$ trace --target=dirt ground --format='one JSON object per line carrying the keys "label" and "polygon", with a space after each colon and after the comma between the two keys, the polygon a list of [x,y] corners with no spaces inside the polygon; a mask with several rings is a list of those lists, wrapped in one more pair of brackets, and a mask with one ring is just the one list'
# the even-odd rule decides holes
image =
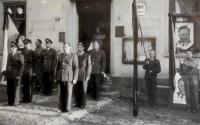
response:
{"label": "dirt ground", "polygon": [[87,100],[87,105],[86,109],[73,108],[70,113],[62,113],[58,110],[57,105],[57,95],[55,94],[52,96],[41,96],[38,94],[34,95],[33,102],[29,104],[22,104],[17,107],[10,107],[2,106],[7,102],[0,103],[0,125],[150,125],[148,124],[155,125],[177,125],[200,124],[199,115],[200,117],[200,110],[196,113],[191,113],[187,112],[185,108],[167,108],[166,106],[160,105],[156,109],[148,108],[144,106],[143,102],[141,102],[140,107],[139,113],[138,117],[133,117],[132,108],[132,100],[126,99],[121,99],[123,98],[112,100],[108,98],[103,98],[98,102]]}

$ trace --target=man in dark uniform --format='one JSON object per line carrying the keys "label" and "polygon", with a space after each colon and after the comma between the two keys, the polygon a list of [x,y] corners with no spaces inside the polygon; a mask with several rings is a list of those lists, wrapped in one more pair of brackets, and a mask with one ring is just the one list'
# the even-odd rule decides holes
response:
{"label": "man in dark uniform", "polygon": [[89,85],[90,89],[90,94],[91,98],[97,101],[99,100],[100,96],[100,88],[102,83],[101,82],[101,75],[104,75],[106,63],[106,56],[104,51],[99,49],[99,45],[97,41],[94,41],[93,44],[93,50],[90,52],[91,58],[92,69],[90,79]]}
{"label": "man in dark uniform", "polygon": [[196,60],[192,58],[193,54],[191,50],[188,50],[187,53],[187,58],[183,60],[181,60],[181,64],[182,72],[182,76],[184,83],[185,90],[186,94],[186,103],[188,108],[191,108],[187,111],[192,112],[196,113],[198,108],[198,96],[199,98],[198,93],[198,69],[197,71],[198,64],[197,60]]}
{"label": "man in dark uniform", "polygon": [[52,48],[51,49],[51,44],[53,43],[50,39],[46,38],[48,39],[45,39],[46,44],[46,48],[42,50],[41,54],[41,58],[42,72],[42,79],[44,87],[43,90],[43,94],[46,95],[51,95],[53,91],[54,75],[57,62],[57,57],[56,50]]}
{"label": "man in dark uniform", "polygon": [[58,60],[57,68],[56,73],[56,78],[58,85],[58,100],[59,98],[58,107],[60,111],[61,109],[61,112],[69,112],[71,109],[72,92],[73,88],[73,84],[76,84],[78,76],[79,69],[77,56],[76,54],[71,52],[71,48],[69,43],[68,42],[64,42],[63,44],[63,48],[64,52],[59,55]]}
{"label": "man in dark uniform", "polygon": [[35,75],[35,71],[36,55],[34,51],[30,49],[30,46],[32,42],[30,39],[26,39],[25,38],[24,43],[25,50],[22,51],[22,55],[24,56],[24,68],[22,76],[22,95],[23,93],[22,101],[20,102],[29,103],[32,101],[33,91],[33,81],[32,76]]}
{"label": "man in dark uniform", "polygon": [[18,85],[18,83],[21,78],[23,70],[24,64],[24,58],[22,54],[18,53],[17,54],[17,49],[19,48],[16,42],[11,42],[10,48],[11,52],[8,56],[7,64],[6,68],[6,72],[5,70],[4,75],[6,75],[7,85],[8,104],[6,105],[11,106],[17,105],[15,104],[16,92],[16,88]]}
{"label": "man in dark uniform", "polygon": [[36,77],[36,83],[35,87],[36,91],[44,90],[43,89],[42,78],[42,74],[41,70],[42,72],[41,65],[41,53],[43,49],[42,45],[41,47],[42,41],[39,39],[37,39],[35,43],[36,46],[35,51],[35,52],[37,56],[35,67],[35,73],[37,74]]}
{"label": "man in dark uniform", "polygon": [[88,83],[89,78],[90,80],[91,67],[92,69],[91,64],[91,60],[90,55],[84,52],[84,47],[83,43],[79,42],[78,45],[78,54],[77,52],[78,57],[79,67],[79,71],[78,80],[75,86],[74,85],[75,95],[75,104],[74,108],[75,107],[85,108],[86,104],[86,95]]}
{"label": "man in dark uniform", "polygon": [[149,58],[145,60],[145,64],[143,65],[143,69],[146,70],[145,73],[145,78],[147,93],[147,99],[148,105],[146,106],[150,107],[150,106],[154,108],[156,108],[157,96],[157,87],[156,89],[157,83],[157,74],[161,72],[161,70],[160,63],[158,59],[155,59],[155,52],[154,50],[150,50],[149,52],[150,58]]}

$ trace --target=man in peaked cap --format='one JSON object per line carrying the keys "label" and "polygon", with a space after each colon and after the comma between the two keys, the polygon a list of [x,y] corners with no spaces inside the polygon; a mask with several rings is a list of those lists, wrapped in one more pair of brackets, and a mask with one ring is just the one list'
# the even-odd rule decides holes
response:
{"label": "man in peaked cap", "polygon": [[36,57],[37,57],[35,65],[35,71],[37,75],[36,76],[36,82],[35,89],[36,91],[40,91],[43,90],[42,78],[41,65],[41,53],[43,49],[42,45],[41,47],[42,41],[39,39],[37,39],[35,43],[36,48],[35,49]]}
{"label": "man in peaked cap", "polygon": [[6,76],[7,82],[7,88],[8,104],[6,105],[11,106],[17,106],[18,104],[19,103],[15,101],[16,97],[16,96],[20,96],[15,94],[17,94],[16,91],[18,84],[20,81],[22,75],[24,64],[24,58],[22,54],[18,53],[17,54],[17,50],[19,47],[16,42],[11,42],[10,49],[11,52],[10,53],[8,56],[7,63],[6,71],[4,71]]}
{"label": "man in peaked cap", "polygon": [[77,52],[79,67],[79,73],[77,82],[75,86],[74,85],[75,97],[75,103],[74,107],[76,107],[85,108],[86,104],[86,95],[87,91],[88,81],[90,78],[91,69],[92,69],[91,63],[91,59],[90,55],[84,52],[84,44],[80,42],[79,42],[77,46],[78,48],[78,54]]}
{"label": "man in peaked cap", "polygon": [[51,47],[51,46],[53,42],[49,39],[47,39],[49,38],[45,39],[46,44],[46,48],[42,50],[41,55],[41,60],[42,70],[43,86],[44,84],[43,93],[45,95],[49,95],[49,96],[51,95],[53,91],[54,75],[56,68],[57,61],[57,57],[56,50],[52,48]]}
{"label": "man in peaked cap", "polygon": [[99,49],[99,42],[95,40],[94,42],[93,40],[93,50],[91,51],[90,52],[92,68],[90,78],[89,84],[88,86],[91,98],[97,101],[99,100],[100,96],[100,90],[102,83],[101,79],[101,75],[104,75],[105,74],[106,60],[106,55],[104,51]]}
{"label": "man in peaked cap", "polygon": [[36,55],[34,51],[30,49],[30,46],[32,42],[30,39],[25,39],[24,41],[24,45],[25,49],[22,52],[23,57],[24,55],[24,68],[22,76],[22,95],[23,93],[22,101],[20,102],[29,103],[32,101],[33,91],[33,80],[32,76],[35,75],[35,69]]}

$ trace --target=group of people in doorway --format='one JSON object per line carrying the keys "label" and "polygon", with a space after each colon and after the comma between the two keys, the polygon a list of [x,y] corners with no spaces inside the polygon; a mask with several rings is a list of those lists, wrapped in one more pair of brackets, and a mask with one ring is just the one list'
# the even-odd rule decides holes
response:
{"label": "group of people in doorway", "polygon": [[[193,59],[193,52],[192,50],[188,50],[186,51],[185,51],[187,55],[187,58],[183,60],[180,60],[180,72],[179,72],[182,78],[181,78],[184,82],[184,88],[185,94],[186,106],[188,110],[188,112],[193,112],[193,113],[197,112],[198,106],[198,74],[197,67],[198,65],[197,60]],[[147,107],[149,107],[156,108],[157,98],[157,74],[161,72],[160,62],[159,60],[155,58],[155,50],[150,50],[149,53],[149,57],[151,58],[146,59],[144,65],[143,64],[143,68],[145,71],[145,78],[147,93]]]}
{"label": "group of people in doorway", "polygon": [[33,91],[33,83],[36,82],[39,89],[41,88],[42,95],[51,96],[53,92],[53,86],[55,82],[58,86],[58,107],[61,112],[68,112],[71,110],[72,100],[72,93],[74,93],[74,107],[85,108],[87,95],[88,93],[90,98],[97,101],[100,99],[100,89],[102,82],[102,76],[105,76],[106,56],[104,51],[99,49],[99,44],[97,40],[92,41],[93,49],[88,53],[84,52],[84,44],[80,41],[77,46],[78,53],[71,52],[71,46],[69,42],[63,42],[63,52],[59,54],[50,46],[54,43],[49,39],[45,39],[46,48],[41,47],[42,41],[38,38],[35,43],[36,47],[34,52],[30,47],[33,42],[29,39],[24,39],[24,49],[21,53],[16,51],[20,48],[14,40],[10,45],[10,54],[8,54],[7,65],[6,70],[2,73],[5,77],[7,81],[7,88],[8,102],[7,106],[15,106],[19,105],[19,95],[20,91],[18,89],[22,88],[22,103],[29,103],[32,101]]}

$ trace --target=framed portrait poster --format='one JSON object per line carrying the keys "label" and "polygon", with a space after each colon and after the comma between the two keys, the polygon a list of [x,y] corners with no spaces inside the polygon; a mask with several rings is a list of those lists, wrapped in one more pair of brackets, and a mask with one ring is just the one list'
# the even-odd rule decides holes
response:
{"label": "framed portrait poster", "polygon": [[192,22],[176,22],[175,25],[175,46],[179,48],[179,52],[182,53],[180,52],[184,52],[190,49],[194,49],[193,46],[195,46],[194,37],[194,23]]}
{"label": "framed portrait poster", "polygon": [[[138,60],[137,58],[138,64],[143,64],[146,58],[147,55],[147,58],[149,58],[149,50],[154,49],[156,53],[156,38],[154,37],[145,37],[143,38],[144,42],[144,47],[141,42],[142,40],[142,38],[139,38],[139,41],[137,47],[138,45]],[[122,53],[122,63],[125,64],[133,64],[133,48],[134,50],[133,43],[133,38],[123,38]],[[146,51],[146,57],[145,55],[145,50]]]}

